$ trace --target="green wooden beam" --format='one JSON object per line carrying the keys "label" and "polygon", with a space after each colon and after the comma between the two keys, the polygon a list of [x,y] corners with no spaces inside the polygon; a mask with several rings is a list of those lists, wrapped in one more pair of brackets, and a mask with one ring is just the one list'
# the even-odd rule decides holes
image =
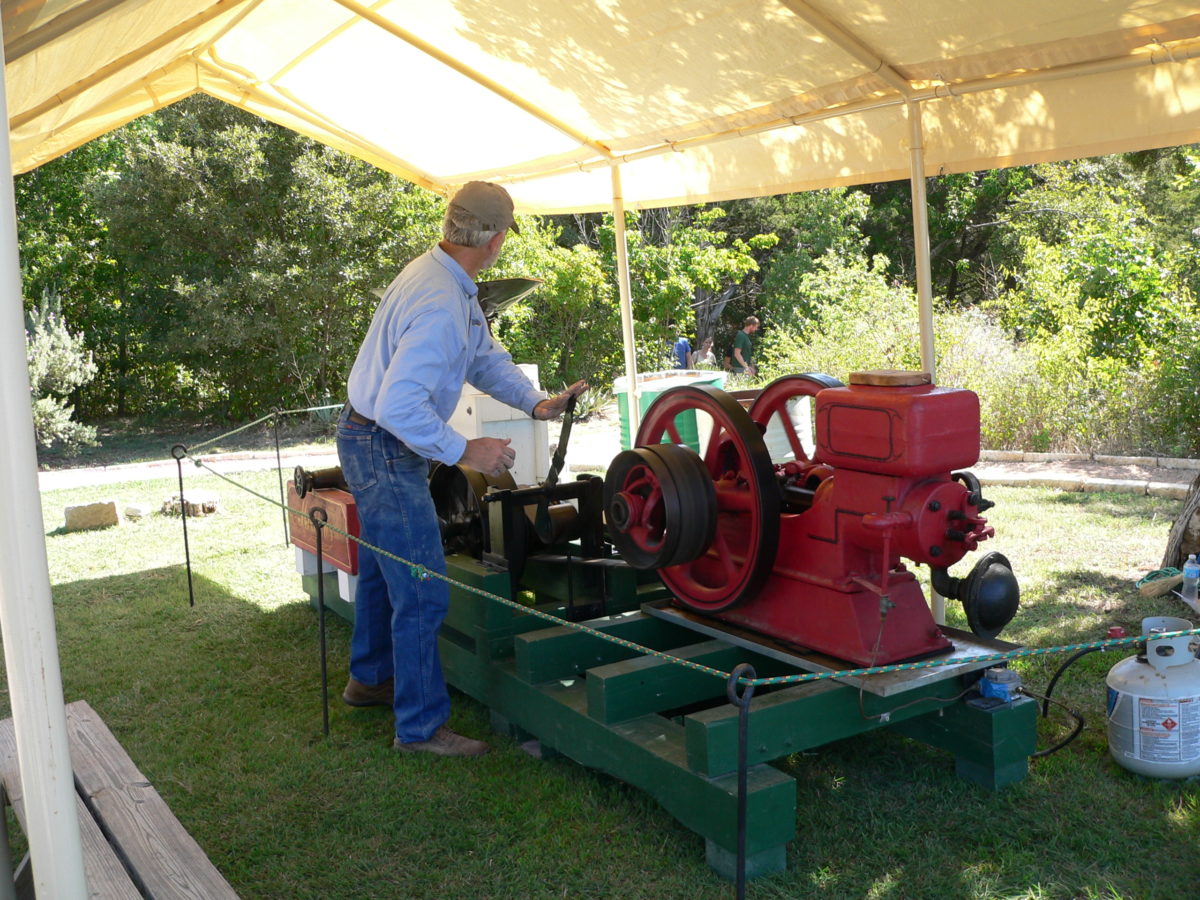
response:
{"label": "green wooden beam", "polygon": [[[960,693],[962,689],[958,679],[949,679],[886,698],[859,692],[859,689],[827,680],[803,683],[752,697],[748,725],[750,762],[758,763],[869,731],[887,723],[924,714]],[[736,741],[738,709],[730,704],[698,712],[686,717],[689,766],[712,777],[736,769]],[[912,703],[927,697],[930,702]]]}
{"label": "green wooden beam", "polygon": [[[543,745],[588,767],[604,771],[648,793],[685,826],[729,852],[736,852],[736,772],[712,778],[688,770],[683,727],[658,715],[646,715],[613,724],[600,723],[588,714],[585,679],[568,679],[532,685],[518,675],[513,663],[482,664],[460,646],[442,641],[441,652],[448,679],[462,690],[461,677],[474,689],[483,684],[483,670],[489,670],[481,700],[496,709],[511,726],[537,736]],[[747,851],[765,865],[774,860],[782,866],[782,849],[795,833],[796,795],[794,779],[769,765],[756,765],[748,771]]]}
{"label": "green wooden beam", "polygon": [[[640,651],[622,646],[566,626],[553,626],[546,629],[516,636],[514,645],[518,674],[528,682],[537,683],[579,676],[588,669],[640,655]],[[588,623],[590,627],[642,646],[663,651],[695,641],[694,633],[665,621],[636,612],[619,615]]]}
{"label": "green wooden beam", "polygon": [[957,773],[965,779],[995,791],[1025,778],[1028,773],[1028,759],[1036,748],[1037,703],[1031,698],[1021,697],[1011,703],[990,709],[983,709],[969,703],[958,702],[947,707],[938,714],[929,714],[892,725],[896,731],[954,754]]}

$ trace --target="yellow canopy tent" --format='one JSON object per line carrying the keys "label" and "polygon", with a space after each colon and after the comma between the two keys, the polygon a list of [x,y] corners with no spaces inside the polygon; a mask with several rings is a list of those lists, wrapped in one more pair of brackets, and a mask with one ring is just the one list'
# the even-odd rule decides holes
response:
{"label": "yellow canopy tent", "polygon": [[927,175],[1196,141],[1200,130],[1200,9],[1181,0],[1016,0],[995,4],[942,0],[498,0],[482,3],[423,0],[5,0],[2,4],[13,167],[25,171],[130,120],[195,92],[206,92],[443,193],[473,177],[506,182],[523,211],[542,213],[608,209],[612,200],[608,167],[619,162],[627,205],[649,207],[905,178],[910,174],[909,100],[921,102]]}
{"label": "yellow canopy tent", "polygon": [[[1200,141],[1200,10],[1183,0],[1012,0],[1004,3],[920,0],[375,0],[1,0],[11,155],[0,167],[24,172],[138,116],[203,91],[446,194],[471,178],[505,182],[524,213],[611,209],[650,207],[912,177],[922,319],[922,356],[931,370],[933,359],[924,201],[925,176]],[[0,353],[0,477],[13,509],[28,509],[32,525],[0,517],[0,613],[28,800],[32,855],[57,862],[35,867],[39,892],[62,897],[78,895],[83,873],[69,863],[79,843],[61,830],[70,802],[61,698],[38,503],[21,330],[20,281],[12,216],[6,214],[0,244],[6,351]],[[627,368],[633,374],[627,269],[620,262]],[[11,181],[3,178],[0,205],[11,209]]]}

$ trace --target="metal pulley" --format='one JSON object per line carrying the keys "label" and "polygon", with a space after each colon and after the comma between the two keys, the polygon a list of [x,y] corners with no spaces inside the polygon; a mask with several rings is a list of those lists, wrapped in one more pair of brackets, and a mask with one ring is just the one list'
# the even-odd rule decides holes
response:
{"label": "metal pulley", "polygon": [[[757,593],[773,568],[778,545],[781,494],[760,429],[736,400],[722,390],[706,385],[688,385],[665,391],[649,409],[637,433],[635,449],[620,454],[607,471],[604,502],[610,536],[620,555],[636,568],[657,568],[664,583],[684,605],[703,612],[722,611]],[[680,415],[703,415],[706,427],[699,452],[685,446],[677,420]]]}
{"label": "metal pulley", "polygon": [[349,491],[340,466],[308,471],[298,464],[294,470],[293,479],[298,497],[303,498],[312,491],[332,488]]}
{"label": "metal pulley", "polygon": [[443,547],[447,553],[459,553],[481,560],[485,547],[485,521],[483,498],[491,489],[514,490],[517,486],[508,470],[499,476],[485,475],[470,467],[459,464],[440,464],[430,474],[429,487],[441,531]]}
{"label": "metal pulley", "polygon": [[636,568],[644,569],[669,567],[694,560],[707,550],[715,535],[717,505],[712,480],[699,455],[687,448],[669,444],[633,448],[620,454],[610,464],[606,481],[605,510],[614,545],[625,561]]}

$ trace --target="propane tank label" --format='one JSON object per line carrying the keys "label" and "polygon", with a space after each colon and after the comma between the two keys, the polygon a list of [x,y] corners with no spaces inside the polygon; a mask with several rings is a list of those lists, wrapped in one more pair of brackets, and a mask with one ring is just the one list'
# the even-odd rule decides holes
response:
{"label": "propane tank label", "polygon": [[1136,726],[1133,732],[1135,757],[1150,762],[1188,762],[1200,758],[1200,703],[1196,697],[1184,698],[1177,700],[1129,695],[1135,702]]}

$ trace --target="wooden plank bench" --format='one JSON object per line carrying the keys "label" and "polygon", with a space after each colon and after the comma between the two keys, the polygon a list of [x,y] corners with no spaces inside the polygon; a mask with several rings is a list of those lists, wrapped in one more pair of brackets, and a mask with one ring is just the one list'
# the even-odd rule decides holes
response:
{"label": "wooden plank bench", "polygon": [[[146,898],[205,900],[237,897],[235,892],[170,810],[163,799],[136,766],[102,720],[84,700],[66,706],[69,747],[75,776],[77,807],[84,850],[84,863],[90,898]],[[0,721],[0,788],[23,828],[27,826],[12,719]],[[15,874],[17,897],[33,897],[32,876],[27,856]]]}

